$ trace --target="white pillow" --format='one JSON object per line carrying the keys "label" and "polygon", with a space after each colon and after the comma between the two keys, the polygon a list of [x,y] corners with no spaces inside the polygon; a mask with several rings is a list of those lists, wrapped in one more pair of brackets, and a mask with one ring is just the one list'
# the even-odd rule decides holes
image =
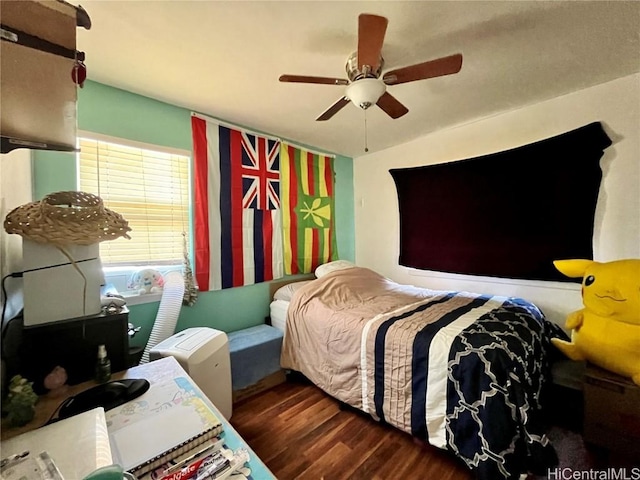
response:
{"label": "white pillow", "polygon": [[356,265],[348,261],[344,260],[337,260],[318,266],[315,271],[316,278],[320,278],[332,272],[346,269],[356,267]]}
{"label": "white pillow", "polygon": [[274,300],[278,300],[291,301],[293,295],[298,289],[312,281],[313,280],[302,281],[294,282],[287,284],[279,288],[274,294]]}

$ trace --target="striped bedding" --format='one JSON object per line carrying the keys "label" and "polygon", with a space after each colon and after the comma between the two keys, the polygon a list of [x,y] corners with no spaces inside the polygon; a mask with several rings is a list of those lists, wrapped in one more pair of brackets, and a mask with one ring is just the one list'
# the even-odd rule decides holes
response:
{"label": "striped bedding", "polygon": [[558,460],[546,436],[541,416],[541,398],[547,370],[545,357],[548,344],[543,315],[534,305],[521,299],[456,292],[436,291],[397,284],[368,269],[355,267],[330,274],[303,287],[294,295],[289,306],[281,362],[282,367],[299,371],[332,396],[437,447],[450,450],[463,460],[482,479],[516,478],[529,471],[544,471]]}

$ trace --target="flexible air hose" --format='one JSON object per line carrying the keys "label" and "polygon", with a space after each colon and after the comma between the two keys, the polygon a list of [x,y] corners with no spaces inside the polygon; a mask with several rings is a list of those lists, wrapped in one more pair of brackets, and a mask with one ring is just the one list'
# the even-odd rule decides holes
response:
{"label": "flexible air hose", "polygon": [[150,350],[156,345],[174,334],[175,328],[181,308],[183,300],[185,286],[183,277],[181,273],[176,271],[171,271],[165,276],[162,296],[156,318],[150,336],[143,353],[140,363],[148,363]]}

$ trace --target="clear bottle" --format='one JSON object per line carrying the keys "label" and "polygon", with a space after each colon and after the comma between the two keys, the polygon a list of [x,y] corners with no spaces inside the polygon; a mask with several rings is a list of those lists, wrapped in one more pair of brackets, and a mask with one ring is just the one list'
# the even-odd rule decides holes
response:
{"label": "clear bottle", "polygon": [[100,383],[104,383],[110,380],[111,376],[111,364],[109,359],[107,353],[105,345],[99,345],[95,370],[95,378],[96,382]]}

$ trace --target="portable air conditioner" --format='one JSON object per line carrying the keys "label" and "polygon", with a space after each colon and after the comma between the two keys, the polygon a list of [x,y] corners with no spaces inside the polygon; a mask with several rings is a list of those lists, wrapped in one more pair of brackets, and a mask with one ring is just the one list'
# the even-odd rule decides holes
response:
{"label": "portable air conditioner", "polygon": [[150,361],[170,356],[174,357],[204,393],[218,409],[227,420],[231,418],[232,412],[232,391],[230,357],[227,334],[221,331],[205,327],[198,327],[186,329],[155,345],[149,352]]}

